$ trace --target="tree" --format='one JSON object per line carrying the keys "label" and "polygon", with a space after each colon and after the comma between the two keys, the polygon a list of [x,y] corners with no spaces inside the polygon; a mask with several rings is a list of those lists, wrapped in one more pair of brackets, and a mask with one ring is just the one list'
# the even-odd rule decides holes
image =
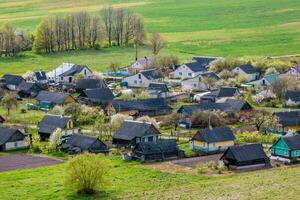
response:
{"label": "tree", "polygon": [[135,15],[133,22],[133,39],[135,48],[136,56],[135,54],[136,60],[138,60],[138,48],[143,42],[146,36],[144,24],[143,20],[141,16]]}
{"label": "tree", "polygon": [[150,39],[150,41],[152,49],[153,54],[156,55],[160,52],[161,49],[165,47],[166,42],[165,41],[161,36],[159,33],[153,33]]}
{"label": "tree", "polygon": [[53,150],[57,150],[58,146],[61,145],[62,141],[62,136],[63,134],[61,129],[58,129],[50,135],[49,141],[50,149]]}
{"label": "tree", "polygon": [[253,113],[253,120],[252,120],[258,132],[259,131],[261,130],[261,127],[270,127],[268,128],[276,127],[277,123],[277,120],[275,116],[274,116],[269,112],[265,110],[255,110]]}
{"label": "tree", "polygon": [[49,111],[50,114],[57,115],[63,115],[64,113],[64,108],[62,106],[56,105],[57,106],[53,106],[55,107]]}
{"label": "tree", "polygon": [[115,73],[121,68],[119,63],[113,62],[111,62],[109,66],[110,69]]}
{"label": "tree", "polygon": [[168,73],[168,71],[169,69],[174,70],[176,66],[177,65],[179,64],[179,60],[177,56],[171,55],[167,55],[161,56],[155,56],[151,63],[151,67],[153,67],[153,66],[163,71],[164,72]]}
{"label": "tree", "polygon": [[29,70],[22,76],[25,80],[30,81],[32,81],[34,76],[34,72],[33,72],[30,70]]}
{"label": "tree", "polygon": [[104,23],[105,33],[106,31],[106,36],[108,39],[108,43],[110,47],[112,44],[112,35],[113,37],[112,33],[113,29],[112,30],[113,26],[113,7],[111,6],[107,6],[103,8],[101,12],[102,16],[102,19]]}
{"label": "tree", "polygon": [[74,190],[78,193],[93,194],[98,191],[103,189],[107,182],[107,176],[111,167],[110,161],[101,154],[81,154],[70,159],[68,162],[66,167],[65,186]]}
{"label": "tree", "polygon": [[10,115],[10,110],[13,108],[17,108],[18,106],[17,95],[14,93],[9,93],[5,94],[1,102],[2,106],[6,108],[7,110],[7,115]]}
{"label": "tree", "polygon": [[126,120],[133,120],[133,117],[125,115],[120,114],[116,114],[112,116],[111,117],[111,122],[109,122],[113,125],[111,126],[114,127],[114,131],[115,130],[119,129],[122,123]]}
{"label": "tree", "polygon": [[211,90],[216,84],[216,80],[212,78],[208,77],[204,77],[202,80],[202,82],[206,85],[208,90]]}
{"label": "tree", "polygon": [[175,112],[172,113],[172,114],[164,116],[161,123],[161,127],[167,127],[165,128],[172,127],[173,125],[175,131],[177,129],[178,121],[180,120],[180,116]]}
{"label": "tree", "polygon": [[77,122],[77,119],[81,113],[81,108],[80,104],[76,103],[72,103],[70,104],[69,104],[66,106],[64,111],[65,115],[69,115],[71,116],[73,121],[76,122]]}
{"label": "tree", "polygon": [[270,68],[268,68],[265,73],[265,75],[273,74],[277,74],[278,73],[276,69],[277,68],[272,67]]}
{"label": "tree", "polygon": [[191,120],[193,127],[198,127],[202,128],[215,127],[224,126],[226,123],[226,114],[218,111],[204,111],[200,110],[195,112],[192,114]]}
{"label": "tree", "polygon": [[156,127],[158,130],[159,126],[154,118],[150,118],[149,116],[143,116],[138,118],[137,117],[136,121],[146,122],[150,123]]}
{"label": "tree", "polygon": [[286,91],[291,90],[299,90],[299,88],[297,78],[291,77],[281,77],[279,78],[271,84],[271,90],[279,99],[283,98],[286,92]]}
{"label": "tree", "polygon": [[94,126],[94,130],[98,131],[101,136],[103,132],[107,132],[105,121],[106,117],[103,111],[99,112],[99,113],[95,121]]}

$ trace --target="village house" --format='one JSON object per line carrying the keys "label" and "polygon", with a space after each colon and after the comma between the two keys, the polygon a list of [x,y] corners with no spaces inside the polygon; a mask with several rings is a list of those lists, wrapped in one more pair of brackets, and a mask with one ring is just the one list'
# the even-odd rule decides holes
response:
{"label": "village house", "polygon": [[247,64],[239,66],[232,70],[233,73],[237,75],[245,78],[247,82],[257,80],[259,78],[260,74],[260,73],[253,65],[249,64]]}
{"label": "village house", "polygon": [[148,70],[144,70],[134,75],[126,77],[123,80],[126,86],[131,87],[135,87],[146,88],[152,83],[156,83],[163,82],[164,77],[160,71],[155,69],[150,69]]}
{"label": "village house", "polygon": [[271,159],[286,161],[290,162],[290,161],[299,159],[300,155],[300,135],[296,135],[294,136],[285,136],[281,137],[270,147]]}
{"label": "village house", "polygon": [[84,90],[90,89],[103,88],[107,88],[107,86],[103,79],[97,78],[98,79],[94,78],[96,79],[81,79],[76,82],[76,87],[75,85],[76,92],[80,93],[81,92]]}
{"label": "village house", "polygon": [[169,74],[171,78],[177,78],[184,79],[196,77],[197,75],[202,74],[206,72],[207,72],[207,67],[202,65],[202,64],[195,61],[192,62],[186,63],[185,63],[180,66],[174,71]]}
{"label": "village house", "polygon": [[293,107],[300,106],[300,91],[287,91],[284,97],[283,105],[287,107]]}
{"label": "village house", "polygon": [[230,128],[226,127],[217,127],[219,128],[214,128],[200,129],[192,138],[190,142],[190,149],[194,151],[198,151],[208,153],[216,153],[224,151],[229,147],[234,145],[235,136],[233,134]]}
{"label": "village house", "polygon": [[113,108],[112,112],[127,115],[133,116],[135,117],[148,115],[146,116],[156,116],[165,115],[171,113],[171,107],[169,107],[165,99],[161,98],[153,98],[149,99],[142,99],[122,100],[113,100],[112,104]]}
{"label": "village house", "polygon": [[284,135],[288,132],[298,133],[300,130],[300,111],[282,111],[280,112],[275,112],[274,115],[275,115],[277,119],[278,131]]}
{"label": "village house", "polygon": [[148,95],[149,93],[150,98],[167,98],[169,95],[169,91],[168,86],[164,83],[150,83],[147,89]]}
{"label": "village house", "polygon": [[203,66],[208,67],[212,64],[213,64],[218,61],[223,60],[223,58],[209,57],[201,57],[197,56],[199,57],[193,57],[192,60],[196,62],[197,62]]}
{"label": "village house", "polygon": [[270,74],[266,75],[260,79],[258,80],[246,83],[246,85],[249,85],[259,87],[267,87],[269,86],[279,78],[277,74]]}
{"label": "village house", "polygon": [[163,161],[167,160],[183,158],[184,156],[184,152],[179,149],[177,145],[175,140],[159,140],[161,141],[153,142],[143,142],[139,143],[134,147],[132,151],[132,155],[131,155],[134,160],[137,160],[143,162]]}
{"label": "village house", "polygon": [[48,140],[50,137],[56,130],[61,129],[61,130],[65,136],[66,135],[74,134],[78,133],[78,129],[74,128],[74,124],[71,118],[69,117],[58,115],[56,115],[46,114],[43,118],[38,124],[38,133],[40,137],[40,140],[43,141]]}
{"label": "village house", "polygon": [[38,102],[38,104],[41,108],[50,109],[56,105],[64,105],[72,103],[76,102],[75,101],[75,100],[71,95],[67,93],[57,92],[51,92],[43,90],[44,91],[40,91],[36,97],[36,99]]}
{"label": "village house", "polygon": [[227,149],[224,153],[220,159],[221,160],[223,161],[225,165],[231,169],[241,170],[250,169],[258,169],[268,167],[270,166],[270,161],[266,154],[265,153],[262,145],[260,144],[251,144],[247,145],[237,146],[232,146]]}
{"label": "village house", "polygon": [[36,97],[38,94],[42,89],[37,83],[33,82],[27,82],[23,81],[17,88],[18,95],[23,98],[32,97]]}
{"label": "village house", "polygon": [[66,151],[70,154],[81,153],[97,153],[108,154],[109,152],[107,145],[96,137],[93,137],[76,134],[72,134],[62,146],[61,149],[62,149]]}
{"label": "village house", "polygon": [[139,73],[139,72],[144,70],[151,64],[152,60],[152,59],[145,56],[144,58],[141,58],[135,61],[133,64],[128,67],[127,68],[128,74],[133,75]]}
{"label": "village house", "polygon": [[67,83],[71,83],[74,81],[74,77],[76,74],[80,74],[83,75],[84,78],[88,78],[93,77],[93,73],[92,72],[87,66],[83,66],[69,63],[64,63],[57,68],[46,74],[49,81],[52,82],[58,83],[60,82]]}
{"label": "village house", "polygon": [[25,79],[24,79],[20,76],[8,74],[6,74],[3,76],[1,81],[3,86],[9,90],[16,91],[18,87],[21,83],[25,81]]}
{"label": "village house", "polygon": [[48,80],[45,72],[43,71],[36,71],[38,72],[34,72],[33,79],[33,81],[41,84],[48,84]]}
{"label": "village house", "polygon": [[25,141],[25,134],[21,132],[21,131],[17,129],[11,128],[0,127],[0,151],[4,151],[20,149],[25,148],[28,146]]}
{"label": "village house", "polygon": [[208,90],[213,89],[211,86],[206,83],[204,79],[207,78],[214,79],[212,80],[217,81],[220,79],[218,75],[216,73],[212,72],[205,72],[207,73],[200,74],[192,78],[188,78],[181,81],[182,89],[187,91],[204,91]]}
{"label": "village house", "polygon": [[237,87],[221,87],[218,89],[214,90],[209,93],[206,94],[202,96],[200,101],[204,103],[207,102],[215,102],[217,101],[226,99],[231,98],[233,99],[238,97],[242,95]]}
{"label": "village house", "polygon": [[108,88],[97,88],[95,89],[87,89],[82,91],[78,97],[79,101],[82,103],[84,103],[90,105],[99,106],[103,109],[105,110],[109,109],[106,107],[111,106],[114,96],[110,89]]}
{"label": "village house", "polygon": [[298,64],[292,67],[287,71],[283,74],[285,75],[298,77],[296,78],[299,78],[300,74],[300,65]]}
{"label": "village house", "polygon": [[136,121],[125,120],[122,124],[121,126],[113,136],[113,141],[112,139],[113,144],[117,146],[128,147],[133,147],[137,144],[141,142],[156,142],[159,140],[160,134],[159,130],[152,124],[148,122],[144,122]]}

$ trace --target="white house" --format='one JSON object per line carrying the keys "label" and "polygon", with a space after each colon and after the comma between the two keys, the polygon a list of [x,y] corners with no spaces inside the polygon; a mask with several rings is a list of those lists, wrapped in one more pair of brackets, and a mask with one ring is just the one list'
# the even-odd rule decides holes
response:
{"label": "white house", "polygon": [[245,78],[247,82],[256,80],[258,79],[260,74],[259,71],[250,64],[246,64],[241,66],[235,68],[235,69],[232,70],[233,73],[239,76],[241,76]]}
{"label": "white house", "polygon": [[70,83],[73,82],[75,74],[82,74],[84,78],[89,78],[93,77],[93,74],[91,70],[86,66],[77,65],[69,63],[63,63],[62,65],[48,73],[46,75],[49,81],[52,81],[57,83],[60,82]]}
{"label": "white house", "polygon": [[300,65],[296,65],[291,68],[286,72],[283,74],[286,75],[300,77]]}
{"label": "white house", "polygon": [[166,98],[170,96],[169,90],[166,84],[164,83],[150,83],[147,89],[148,93],[151,98]]}
{"label": "white house", "polygon": [[183,64],[174,71],[170,73],[170,77],[174,78],[178,78],[183,79],[196,77],[197,75],[202,74],[206,72],[207,72],[207,68],[199,63],[195,61],[193,62]]}
{"label": "white house", "polygon": [[145,70],[138,73],[134,75],[126,77],[123,80],[123,82],[126,82],[128,87],[140,87],[147,88],[150,84],[151,83],[158,83],[163,81],[163,76],[161,72],[155,69],[151,69],[149,70]]}
{"label": "white house", "polygon": [[203,74],[200,74],[192,78],[190,78],[186,79],[181,82],[182,86],[182,89],[187,91],[204,91],[212,88],[203,81],[204,78],[210,78],[215,80],[216,81],[220,79],[217,74],[216,74],[213,72],[207,72]]}

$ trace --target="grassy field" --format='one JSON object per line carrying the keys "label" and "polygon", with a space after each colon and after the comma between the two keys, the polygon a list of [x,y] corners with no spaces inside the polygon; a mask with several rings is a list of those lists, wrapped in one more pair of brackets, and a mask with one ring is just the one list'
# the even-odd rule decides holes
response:
{"label": "grassy field", "polygon": [[[56,14],[61,15],[70,12],[85,10],[97,14],[104,5],[110,4],[116,7],[126,7],[144,16],[148,32],[161,32],[168,42],[165,52],[180,55],[185,61],[195,55],[222,56],[227,57],[283,55],[299,53],[298,48],[300,44],[300,4],[298,0],[287,0],[283,3],[279,0],[266,0],[262,1],[252,0],[229,0],[225,1],[213,0],[189,0],[188,2],[180,0],[107,0],[66,0],[62,1],[54,0],[16,0],[12,1],[0,0],[0,24],[10,21],[27,31],[33,31],[43,17]],[[105,69],[111,61],[118,61],[125,66],[134,60],[134,50],[126,48],[114,48],[97,51],[84,51],[43,56],[28,53],[16,59],[1,59],[0,66],[0,74],[7,72],[23,73],[27,69],[43,69],[47,70],[56,66],[62,62],[73,62],[90,65],[93,69],[100,70]],[[151,51],[145,50],[140,55],[149,55]]]}
{"label": "grassy field", "polygon": [[113,159],[114,166],[111,171],[110,178],[110,184],[102,193],[92,197],[80,196],[64,188],[64,165],[53,166],[49,167],[0,173],[0,192],[2,200],[13,199],[15,200],[20,199],[221,199],[237,199],[241,200],[246,199],[271,199],[269,200],[286,199],[293,200],[299,199],[300,192],[297,186],[300,184],[299,177],[300,166],[283,169],[276,169],[257,172],[239,174],[227,176],[213,177],[209,177],[185,174],[162,173],[163,172],[146,169],[139,164],[131,163],[125,163],[118,159]]}

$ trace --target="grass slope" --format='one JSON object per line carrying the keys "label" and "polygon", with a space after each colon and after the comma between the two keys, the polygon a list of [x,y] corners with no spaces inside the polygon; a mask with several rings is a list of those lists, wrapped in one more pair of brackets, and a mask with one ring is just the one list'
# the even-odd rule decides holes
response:
{"label": "grass slope", "polygon": [[267,170],[224,177],[210,177],[196,176],[184,174],[172,174],[140,168],[139,164],[131,163],[124,163],[118,159],[113,159],[114,166],[112,169],[110,181],[110,187],[106,188],[104,193],[91,197],[79,196],[64,188],[63,183],[64,165],[53,166],[49,167],[0,173],[0,192],[2,200],[11,199],[112,199],[241,199],[270,199],[274,200],[279,199],[298,199],[300,192],[298,188],[299,182],[299,166],[282,169]]}
{"label": "grass slope", "polygon": [[127,7],[143,15],[149,32],[162,32],[169,42],[169,49],[175,52],[180,52],[205,55],[225,56],[262,55],[275,55],[299,53],[298,48],[300,44],[299,35],[300,37],[300,12],[300,4],[298,0],[286,0],[283,4],[281,0],[266,0],[262,1],[252,0],[228,0],[224,1],[214,0],[189,0],[188,2],[180,0],[145,0],[141,1],[135,0],[91,0],[87,1],[77,0],[66,0],[64,1],[52,0],[45,1],[41,0],[30,0],[24,1],[20,0],[8,1],[0,0],[0,23],[7,21],[12,21],[17,25],[27,30],[32,31],[43,17],[54,14],[63,14],[76,11],[85,10],[96,13],[105,5],[111,4],[117,7]]}

